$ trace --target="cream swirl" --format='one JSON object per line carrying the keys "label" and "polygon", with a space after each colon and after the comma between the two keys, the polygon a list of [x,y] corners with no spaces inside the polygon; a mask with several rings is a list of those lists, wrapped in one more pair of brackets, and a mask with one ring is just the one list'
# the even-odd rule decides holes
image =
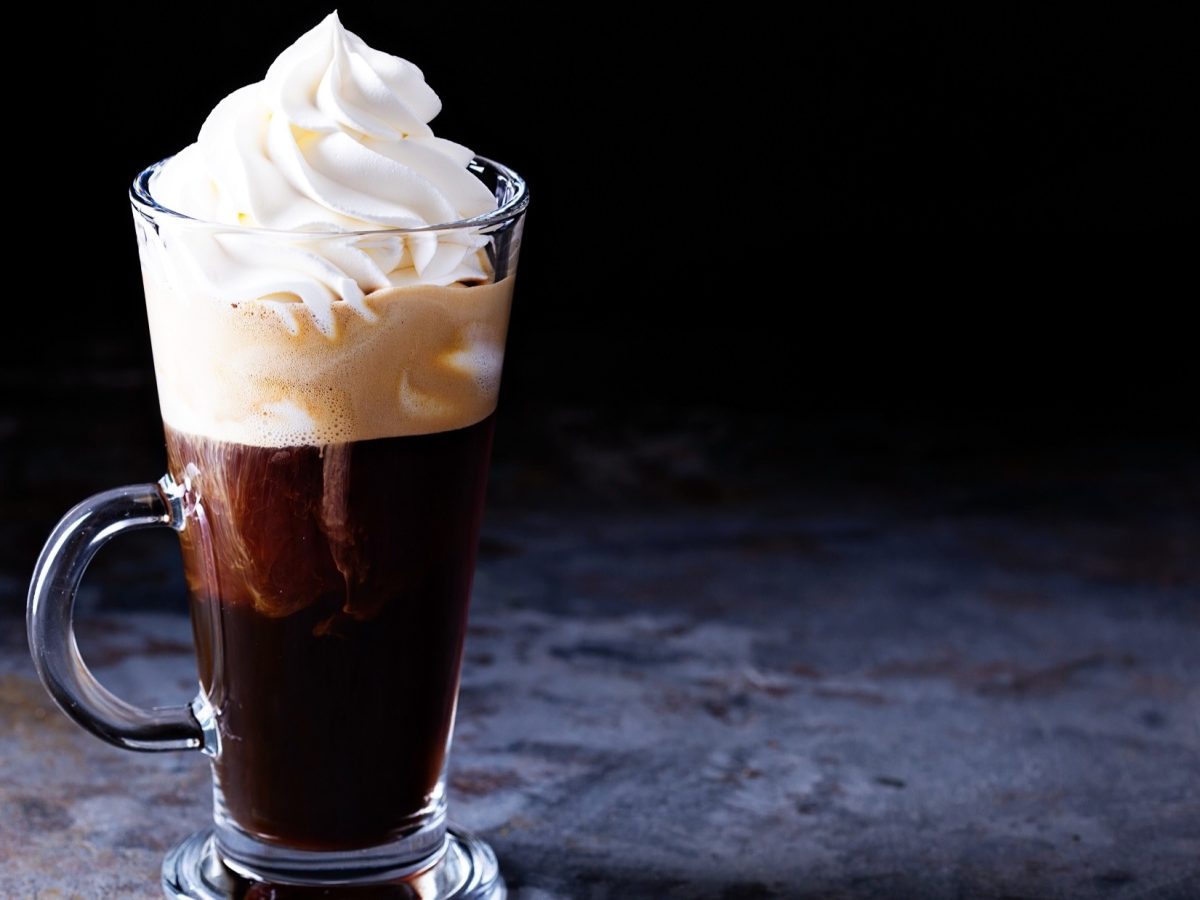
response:
{"label": "cream swirl", "polygon": [[[233,92],[218,104],[202,126],[198,140],[164,164],[152,187],[161,205],[209,223],[300,232],[347,232],[393,228],[416,228],[459,221],[496,209],[493,193],[467,168],[473,152],[458,144],[435,136],[427,123],[441,110],[440,101],[413,63],[376,50],[342,26],[335,11],[288,48],[271,65],[264,80]],[[284,236],[179,223],[171,257],[163,261],[171,280],[230,303],[258,300],[277,306],[285,323],[294,322],[289,304],[304,303],[318,327],[331,334],[335,322],[329,307],[340,299],[371,319],[364,294],[383,288],[418,283],[441,285],[488,277],[479,249],[484,241],[467,230],[389,235]]]}

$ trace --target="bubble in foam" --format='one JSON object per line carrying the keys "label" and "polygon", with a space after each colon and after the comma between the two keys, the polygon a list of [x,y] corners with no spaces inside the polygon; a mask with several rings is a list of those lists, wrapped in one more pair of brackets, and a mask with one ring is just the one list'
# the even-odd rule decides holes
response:
{"label": "bubble in foam", "polygon": [[316,421],[310,413],[292,400],[283,400],[276,402],[263,404],[260,425],[264,433],[282,445],[296,445],[307,442],[298,439],[302,436],[313,435],[317,429]]}
{"label": "bubble in foam", "polygon": [[467,329],[465,336],[466,346],[442,353],[438,358],[439,362],[450,369],[472,378],[479,389],[485,391],[494,391],[498,388],[504,357],[503,347],[489,339],[481,333],[481,329],[473,326]]}
{"label": "bubble in foam", "polygon": [[419,390],[411,384],[408,371],[402,375],[399,387],[399,404],[401,409],[408,413],[419,416],[444,416],[453,412],[453,407],[431,394]]}

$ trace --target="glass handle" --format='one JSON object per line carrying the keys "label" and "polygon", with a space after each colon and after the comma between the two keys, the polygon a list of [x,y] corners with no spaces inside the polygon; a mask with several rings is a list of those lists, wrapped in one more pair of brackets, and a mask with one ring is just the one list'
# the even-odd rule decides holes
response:
{"label": "glass handle", "polygon": [[126,531],[166,526],[180,532],[185,527],[185,490],[168,475],[155,484],[125,486],[94,495],[70,510],[56,526],[37,561],[28,597],[27,632],[34,662],[42,683],[65,714],[88,731],[116,746],[139,751],[191,750],[216,751],[216,732],[211,707],[202,693],[188,706],[142,709],[121,700],[100,685],[82,660],[73,629],[74,602],[82,575],[96,552],[113,537]]}

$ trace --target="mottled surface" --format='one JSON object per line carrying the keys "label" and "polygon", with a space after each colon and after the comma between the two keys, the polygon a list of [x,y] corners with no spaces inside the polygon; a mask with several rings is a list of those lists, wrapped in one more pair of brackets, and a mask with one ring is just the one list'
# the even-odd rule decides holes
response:
{"label": "mottled surface", "polygon": [[[570,897],[725,898],[796,897],[1193,898],[1200,895],[1200,469],[1192,454],[1132,451],[990,457],[976,453],[913,465],[904,441],[862,448],[853,428],[829,444],[846,450],[788,457],[800,444],[744,446],[720,420],[693,419],[682,432],[644,428],[635,443],[579,414],[554,419],[527,451],[501,453],[479,571],[453,762],[452,815],[491,840],[518,900]],[[208,815],[206,763],[196,755],[132,755],[102,745],[60,716],[33,680],[18,617],[0,618],[0,896],[156,896],[158,865],[166,848]],[[136,536],[104,554],[81,599],[83,649],[106,683],[131,699],[166,702],[187,697],[195,682],[171,535]],[[7,521],[13,541],[0,583],[10,615],[20,605],[35,514]],[[126,479],[115,461],[110,472],[90,472],[84,491]],[[35,476],[39,460],[12,457]]]}

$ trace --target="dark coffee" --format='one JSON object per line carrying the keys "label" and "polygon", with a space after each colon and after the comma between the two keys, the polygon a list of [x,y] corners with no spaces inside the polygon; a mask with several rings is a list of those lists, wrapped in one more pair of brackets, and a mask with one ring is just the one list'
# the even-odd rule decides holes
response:
{"label": "dark coffee", "polygon": [[265,448],[218,441],[165,429],[171,470],[177,480],[189,476],[199,503],[181,537],[203,685],[217,711],[221,746],[215,765],[219,799],[239,826],[260,840],[308,850],[347,850],[394,841],[425,822],[441,807],[438,786],[454,716],[464,634],[494,423],[494,416],[456,431],[313,447]]}

